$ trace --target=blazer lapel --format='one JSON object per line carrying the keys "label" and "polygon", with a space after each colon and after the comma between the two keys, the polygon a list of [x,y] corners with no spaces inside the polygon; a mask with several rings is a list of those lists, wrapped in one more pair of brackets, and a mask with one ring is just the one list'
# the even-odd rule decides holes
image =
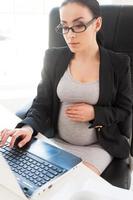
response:
{"label": "blazer lapel", "polygon": [[98,47],[100,48],[100,63],[99,80],[99,88],[100,86],[99,91],[100,89],[99,94],[98,105],[108,105],[112,102],[110,101],[112,97],[113,83],[114,82],[113,77],[114,77],[113,74],[112,64],[110,58],[108,51],[102,47]]}
{"label": "blazer lapel", "polygon": [[56,67],[57,71],[56,69],[56,76],[55,80],[56,80],[55,84],[55,88],[57,88],[57,86],[60,80],[68,66],[68,65],[74,54],[67,48],[65,48],[62,52],[60,56],[60,59],[59,57],[57,63],[58,67]]}

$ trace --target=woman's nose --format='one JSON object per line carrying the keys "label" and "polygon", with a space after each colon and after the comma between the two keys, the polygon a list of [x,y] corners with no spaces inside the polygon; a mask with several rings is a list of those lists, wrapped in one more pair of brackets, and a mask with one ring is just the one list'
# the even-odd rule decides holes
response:
{"label": "woman's nose", "polygon": [[69,38],[73,38],[76,37],[76,33],[74,32],[70,29],[68,33],[67,34],[68,39]]}

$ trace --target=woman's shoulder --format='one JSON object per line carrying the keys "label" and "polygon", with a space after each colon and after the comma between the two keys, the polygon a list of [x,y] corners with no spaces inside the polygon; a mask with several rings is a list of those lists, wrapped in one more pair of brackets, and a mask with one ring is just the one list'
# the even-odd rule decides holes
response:
{"label": "woman's shoulder", "polygon": [[106,53],[109,57],[109,60],[113,68],[113,70],[118,72],[118,73],[123,71],[123,74],[125,70],[126,72],[130,67],[130,58],[126,53],[111,51],[113,50],[103,48]]}
{"label": "woman's shoulder", "polygon": [[130,61],[130,58],[126,53],[113,51],[109,49],[105,49],[105,52],[106,50],[109,55],[111,59],[111,62],[116,63],[124,63],[122,62],[127,63]]}

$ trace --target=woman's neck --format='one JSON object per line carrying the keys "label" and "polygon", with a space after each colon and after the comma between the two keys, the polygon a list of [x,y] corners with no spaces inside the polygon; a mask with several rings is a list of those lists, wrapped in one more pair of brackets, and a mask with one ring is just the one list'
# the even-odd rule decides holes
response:
{"label": "woman's neck", "polygon": [[75,53],[75,56],[74,56],[76,60],[82,61],[86,62],[84,61],[89,60],[99,59],[99,46],[97,45],[94,46],[85,50],[84,51]]}

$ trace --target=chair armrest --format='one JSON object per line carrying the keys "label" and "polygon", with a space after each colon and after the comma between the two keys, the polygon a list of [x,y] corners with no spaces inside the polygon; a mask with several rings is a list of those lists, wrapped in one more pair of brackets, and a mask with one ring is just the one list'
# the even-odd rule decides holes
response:
{"label": "chair armrest", "polygon": [[101,177],[102,177],[107,181],[113,185],[118,187],[126,189],[130,189],[131,181],[131,170],[129,162],[129,159],[113,159],[113,160],[110,164],[102,174]]}

